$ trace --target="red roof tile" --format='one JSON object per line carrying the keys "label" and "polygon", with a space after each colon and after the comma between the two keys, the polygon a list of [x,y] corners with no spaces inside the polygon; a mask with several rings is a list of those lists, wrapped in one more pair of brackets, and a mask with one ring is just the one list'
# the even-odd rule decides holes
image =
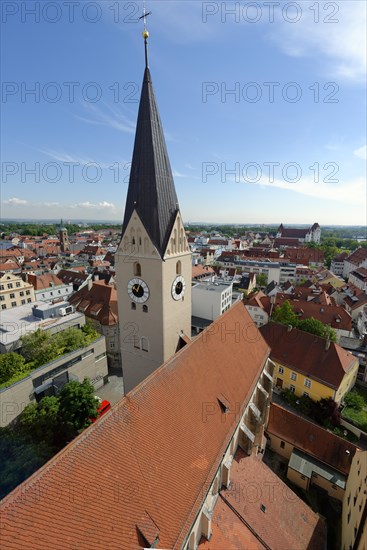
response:
{"label": "red roof tile", "polygon": [[[133,550],[140,547],[137,526],[146,513],[159,530],[159,548],[181,549],[202,502],[203,489],[211,483],[238,421],[238,411],[244,411],[268,356],[268,347],[254,326],[243,304],[238,302],[194,340],[158,369],[55,457],[2,501],[2,544],[8,549],[43,549],[76,548],[83,550],[110,548]],[[236,412],[223,418],[224,413],[217,402],[218,393],[224,393]],[[256,342],[246,337],[250,325],[258,335]]]}
{"label": "red roof tile", "polygon": [[301,450],[327,464],[346,475],[348,475],[354,455],[358,447],[310,421],[303,418],[274,403],[271,403],[268,422],[267,431],[270,436],[273,434]]}
{"label": "red roof tile", "polygon": [[318,381],[334,389],[338,388],[344,377],[356,363],[357,359],[351,354],[332,341],[328,350],[326,347],[326,340],[320,337],[299,330],[294,327],[290,332],[287,326],[274,323],[270,323],[259,328],[261,333],[271,348],[271,358],[283,365],[310,378]]}

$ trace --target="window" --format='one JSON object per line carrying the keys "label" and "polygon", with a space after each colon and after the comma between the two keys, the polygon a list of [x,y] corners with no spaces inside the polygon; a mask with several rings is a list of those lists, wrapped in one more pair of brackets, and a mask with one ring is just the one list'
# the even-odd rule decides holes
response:
{"label": "window", "polygon": [[177,261],[176,266],[176,273],[177,275],[181,275],[181,261]]}
{"label": "window", "polygon": [[4,296],[0,296],[0,301],[5,301],[5,297]]}
{"label": "window", "polygon": [[141,349],[144,351],[148,352],[149,350],[149,343],[148,338],[144,337],[142,337],[141,340]]}
{"label": "window", "polygon": [[147,305],[143,305],[143,312],[147,313],[148,311],[148,306]]}
{"label": "window", "polygon": [[21,300],[21,304],[23,305],[27,302],[24,300],[25,299]]}
{"label": "window", "polygon": [[291,374],[291,380],[296,381],[297,377],[297,374],[293,372]]}
{"label": "window", "polygon": [[136,310],[136,305],[133,301],[131,304],[131,308],[132,310]]}
{"label": "window", "polygon": [[20,282],[16,282],[16,286],[18,289],[21,285],[21,283]]}
{"label": "window", "polygon": [[4,285],[0,285],[0,290],[4,290],[5,286],[4,288]]}
{"label": "window", "polygon": [[31,298],[28,298],[27,301],[27,303],[31,303],[32,299],[31,301]]}
{"label": "window", "polygon": [[283,367],[279,367],[278,370],[278,371],[280,374],[284,374],[284,368]]}
{"label": "window", "polygon": [[30,295],[30,290],[27,290],[26,293],[26,295]]}
{"label": "window", "polygon": [[290,385],[290,387],[289,388],[292,393],[296,392],[295,391],[295,386],[294,385]]}
{"label": "window", "polygon": [[20,296],[24,296],[24,291],[21,291],[20,294]]}
{"label": "window", "polygon": [[309,395],[306,391],[305,393],[304,391],[303,396],[308,397],[309,397]]}
{"label": "window", "polygon": [[13,284],[12,283],[8,283],[7,286],[8,289],[12,289],[13,288]]}
{"label": "window", "polygon": [[4,304],[1,306],[4,311],[7,307],[6,304]]}
{"label": "window", "polygon": [[135,263],[134,264],[134,275],[137,276],[141,276],[141,264],[137,262]]}
{"label": "window", "polygon": [[311,380],[307,379],[305,379],[304,384],[306,387],[310,388],[311,386]]}
{"label": "window", "polygon": [[137,336],[133,336],[133,340],[134,346],[135,348],[140,349],[140,341],[138,337]]}
{"label": "window", "polygon": [[13,293],[10,294],[10,299],[14,299],[15,298],[15,294]]}
{"label": "window", "polygon": [[14,300],[12,303],[11,301],[11,306],[14,307],[16,307],[17,304]]}
{"label": "window", "polygon": [[280,448],[284,449],[285,447],[285,443],[286,442],[282,441],[280,443]]}

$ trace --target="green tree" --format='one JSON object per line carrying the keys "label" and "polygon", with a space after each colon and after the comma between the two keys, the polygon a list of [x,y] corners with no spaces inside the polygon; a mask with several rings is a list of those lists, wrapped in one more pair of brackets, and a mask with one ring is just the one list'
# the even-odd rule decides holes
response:
{"label": "green tree", "polygon": [[90,425],[91,421],[88,419],[96,417],[98,405],[98,402],[94,395],[94,387],[87,378],[81,383],[76,381],[72,381],[65,385],[59,396],[60,402],[59,412],[61,421],[68,439],[74,437],[83,430]]}
{"label": "green tree", "polygon": [[289,301],[287,299],[281,306],[277,306],[274,311],[272,315],[272,320],[278,323],[288,325],[297,326],[298,322],[298,319]]}
{"label": "green tree", "polygon": [[25,407],[18,420],[18,427],[20,432],[29,436],[34,443],[46,442],[51,447],[57,446],[60,422],[59,413],[59,398],[55,396],[51,396],[49,397],[45,397],[38,403],[32,403]]}
{"label": "green tree", "polygon": [[332,328],[327,325],[325,325],[320,321],[312,317],[299,321],[296,327],[305,332],[307,332],[323,338],[330,338],[330,341],[336,342],[336,332]]}
{"label": "green tree", "polygon": [[7,427],[5,428],[0,428],[0,450],[2,473],[0,477],[0,500],[18,485],[31,475],[47,461],[51,458],[53,451],[46,443],[42,443],[34,444],[31,440],[12,428]]}
{"label": "green tree", "polygon": [[86,338],[84,332],[76,328],[73,327],[61,332],[56,335],[56,344],[59,349],[60,353],[68,353],[75,350],[85,346],[86,344]]}
{"label": "green tree", "polygon": [[357,410],[361,410],[365,407],[367,406],[366,400],[363,397],[363,396],[358,393],[354,391],[347,393],[344,397],[344,401],[347,407],[349,407]]}
{"label": "green tree", "polygon": [[256,275],[256,282],[257,286],[262,287],[267,286],[268,282],[266,275],[262,273],[260,273]]}
{"label": "green tree", "polygon": [[0,383],[6,382],[16,375],[27,371],[25,364],[24,357],[18,354],[13,352],[2,354],[0,356]]}
{"label": "green tree", "polygon": [[330,397],[328,398],[324,398],[318,401],[314,402],[313,401],[311,415],[314,420],[321,425],[327,428],[334,427],[340,425],[340,412],[337,403]]}
{"label": "green tree", "polygon": [[51,361],[57,357],[59,351],[56,340],[47,332],[38,329],[37,331],[22,338],[22,354],[27,362],[31,362],[35,367],[43,365]]}

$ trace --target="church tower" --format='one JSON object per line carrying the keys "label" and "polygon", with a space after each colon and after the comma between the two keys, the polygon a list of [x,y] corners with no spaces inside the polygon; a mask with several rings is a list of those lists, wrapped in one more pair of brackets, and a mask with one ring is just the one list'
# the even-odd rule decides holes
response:
{"label": "church tower", "polygon": [[125,394],[177,352],[191,334],[191,284],[192,270],[191,255],[180,212],[168,155],[148,64],[147,40],[149,35],[145,28],[143,34],[145,45],[145,69],[139,108],[131,170],[120,243],[116,255],[116,280],[117,284],[121,354]]}
{"label": "church tower", "polygon": [[66,252],[70,251],[70,242],[68,236],[68,232],[66,228],[63,223],[63,220],[61,220],[60,225],[59,233],[59,237],[61,248],[61,252],[65,253]]}

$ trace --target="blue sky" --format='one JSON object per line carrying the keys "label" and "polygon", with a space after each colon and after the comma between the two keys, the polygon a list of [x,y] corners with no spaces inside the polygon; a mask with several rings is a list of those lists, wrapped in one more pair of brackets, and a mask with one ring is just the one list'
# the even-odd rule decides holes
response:
{"label": "blue sky", "polygon": [[[363,1],[315,2],[201,2],[197,1],[149,1],[146,8],[154,13],[148,18],[150,67],[165,133],[182,214],[186,222],[273,223],[366,224],[366,104],[365,99],[366,5]],[[2,206],[2,217],[122,220],[144,63],[142,24],[136,21],[142,10],[142,2],[120,2],[109,0],[100,2],[2,2]]]}

